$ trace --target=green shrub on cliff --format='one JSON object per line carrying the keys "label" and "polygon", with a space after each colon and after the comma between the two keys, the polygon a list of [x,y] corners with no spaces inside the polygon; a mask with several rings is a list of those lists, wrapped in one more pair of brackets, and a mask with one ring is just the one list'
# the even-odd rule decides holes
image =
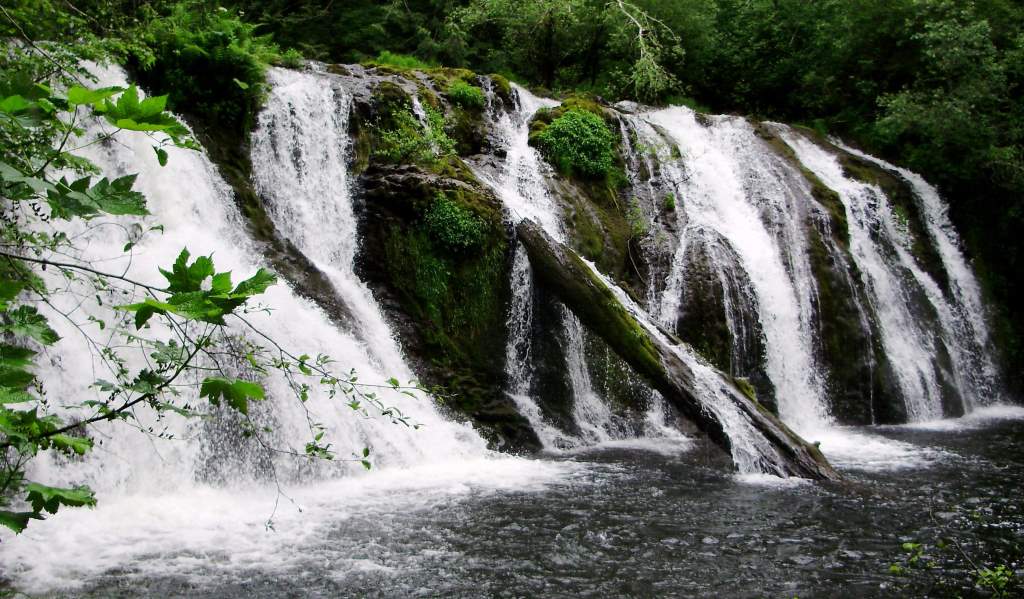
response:
{"label": "green shrub on cliff", "polygon": [[482,90],[478,87],[470,84],[460,79],[455,79],[448,88],[447,94],[453,103],[467,109],[481,109],[485,106],[486,98]]}
{"label": "green shrub on cliff", "polygon": [[536,142],[545,158],[564,174],[576,174],[584,177],[597,179],[605,176],[612,167],[614,158],[614,136],[602,118],[590,112],[574,109],[566,112],[554,120],[535,136]]}
{"label": "green shrub on cliff", "polygon": [[[167,14],[155,16],[142,31],[141,41],[152,51],[151,56],[136,57],[135,64],[140,79],[150,90],[168,94],[168,105],[171,109],[187,113],[215,126],[229,131],[248,131],[262,102],[265,66],[280,60],[277,46],[266,36],[257,35],[255,25],[241,21],[240,15],[224,9],[205,9],[196,4],[176,3]],[[293,64],[299,56],[293,51],[285,58]]]}
{"label": "green shrub on cliff", "polygon": [[425,215],[425,224],[432,237],[452,249],[467,249],[481,244],[484,240],[486,224],[470,210],[460,206],[449,199],[442,193],[438,193]]}
{"label": "green shrub on cliff", "polygon": [[397,164],[408,163],[433,164],[440,158],[450,155],[454,152],[454,141],[444,132],[445,122],[444,116],[440,111],[425,106],[424,111],[426,116],[425,123],[421,123],[410,110],[398,110],[390,114],[394,127],[379,131],[378,144],[373,153],[374,157],[383,161]]}

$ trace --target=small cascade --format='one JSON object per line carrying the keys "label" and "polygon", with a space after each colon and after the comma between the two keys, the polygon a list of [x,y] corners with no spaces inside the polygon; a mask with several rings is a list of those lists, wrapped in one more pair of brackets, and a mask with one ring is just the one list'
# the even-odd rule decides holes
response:
{"label": "small cascade", "polygon": [[967,411],[1000,401],[999,373],[989,350],[991,341],[979,284],[962,251],[959,238],[948,216],[948,206],[942,199],[937,190],[919,175],[834,141],[843,150],[867,160],[903,178],[912,188],[931,242],[937,250],[949,281],[950,297],[945,298],[949,309],[939,312],[951,318],[943,324],[950,334],[946,341],[956,346],[953,357],[961,384],[960,389]]}
{"label": "small cascade", "polygon": [[939,282],[921,266],[913,254],[913,240],[905,219],[880,187],[851,178],[844,171],[838,156],[784,125],[775,126],[803,164],[840,195],[849,222],[850,248],[880,327],[881,342],[893,369],[911,422],[939,419],[945,414],[967,411],[996,395],[995,368],[986,354],[987,334],[976,281],[966,265],[938,194],[917,176],[869,157],[864,158],[903,177],[913,188],[929,234],[942,259],[943,274],[949,276],[952,295],[948,298]]}
{"label": "small cascade", "polygon": [[526,418],[544,448],[549,449],[569,447],[573,445],[573,440],[559,429],[546,421],[540,407],[532,397],[530,391],[532,376],[531,332],[533,323],[533,276],[525,249],[518,245],[514,254],[511,277],[512,296],[507,324],[509,333],[506,349],[507,392],[521,415]]}
{"label": "small cascade", "polygon": [[622,432],[617,430],[614,420],[614,416],[609,406],[596,392],[585,359],[584,351],[585,346],[583,325],[574,315],[566,309],[563,319],[567,346],[569,350],[566,355],[567,371],[573,391],[573,417],[580,429],[581,440],[588,445],[606,442],[623,436]]}
{"label": "small cascade", "polygon": [[[496,191],[516,222],[526,219],[537,221],[555,240],[564,241],[567,237],[560,208],[550,192],[545,176],[550,174],[550,169],[535,149],[528,145],[529,121],[539,108],[557,106],[558,102],[537,97],[517,85],[513,87],[516,106],[507,110],[499,110],[495,101],[493,87],[486,86],[488,114],[495,136],[503,146],[505,157],[496,172],[479,167],[475,168],[478,176]],[[529,371],[526,365],[509,363],[510,393],[523,415],[530,420],[546,449],[558,449],[581,444],[595,444],[622,436],[611,409],[595,390],[586,362],[583,326],[572,313],[565,311],[562,320],[562,329],[566,358],[566,371],[570,381],[573,397],[572,415],[581,435],[581,439],[572,439],[544,421],[537,402],[522,391],[529,389]],[[533,283],[529,263],[521,249],[517,253],[513,273],[514,296],[509,320],[510,332],[507,355],[530,356],[521,350],[529,346],[529,311],[533,300]]]}
{"label": "small cascade", "polygon": [[[694,377],[694,384],[700,395],[705,398],[704,405],[713,412],[728,437],[733,463],[741,474],[783,474],[780,464],[786,462],[779,454],[754,427],[747,415],[740,411],[728,397],[723,387],[726,383],[717,370],[693,352],[689,346],[674,344],[662,335],[662,339],[690,369]],[[636,318],[646,323],[654,322],[649,314],[612,281],[607,278],[591,263],[584,260],[594,274],[611,290],[622,305]],[[648,418],[655,421],[662,412],[659,406],[649,414]]]}
{"label": "small cascade", "polygon": [[[661,302],[659,318],[664,324],[675,327],[691,244],[701,244],[711,266],[735,264],[734,252],[750,281],[764,338],[766,367],[777,394],[779,415],[796,430],[816,430],[830,421],[820,370],[814,355],[814,300],[816,288],[807,259],[807,243],[802,225],[807,212],[806,183],[757,139],[747,121],[731,117],[709,117],[700,121],[691,109],[676,107],[643,114],[642,119],[664,130],[682,155],[676,160],[663,149],[659,168],[666,185],[679,199],[676,209],[680,239]],[[716,266],[719,278],[728,283],[729,269]],[[738,331],[742,321],[729,317],[730,329]],[[736,303],[740,298],[731,296],[730,303]],[[727,246],[713,242],[720,238]]]}

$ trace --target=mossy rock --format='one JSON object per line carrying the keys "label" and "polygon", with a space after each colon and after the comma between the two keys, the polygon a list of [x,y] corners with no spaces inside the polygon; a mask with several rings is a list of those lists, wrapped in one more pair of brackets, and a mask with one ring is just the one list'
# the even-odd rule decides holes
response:
{"label": "mossy rock", "polygon": [[[504,344],[509,296],[510,245],[499,200],[473,179],[465,180],[410,166],[387,166],[373,164],[360,178],[366,191],[361,226],[364,239],[359,259],[360,273],[375,290],[400,333],[407,355],[413,356],[417,373],[428,385],[438,386],[445,408],[461,418],[470,418],[495,446],[510,443],[520,448],[533,447],[538,443],[504,395]],[[458,174],[467,167],[455,158],[451,171]]]}
{"label": "mossy rock", "polygon": [[399,112],[412,110],[412,102],[407,92],[399,85],[391,81],[380,81],[372,91],[373,128],[386,129],[397,126],[395,114]]}
{"label": "mossy rock", "polygon": [[807,227],[810,264],[817,288],[816,305],[819,327],[819,348],[821,362],[825,369],[825,381],[832,415],[842,424],[869,424],[898,421],[902,408],[902,402],[890,379],[886,377],[889,368],[886,356],[878,354],[872,331],[865,331],[856,301],[860,291],[855,286],[860,279],[853,270],[853,263],[846,250],[841,248],[839,254],[828,251],[823,233],[810,223]]}
{"label": "mossy rock", "polygon": [[911,185],[896,173],[892,173],[872,162],[852,154],[840,151],[839,160],[845,175],[856,180],[879,187],[890,201],[896,218],[905,226],[912,240],[910,251],[919,267],[930,275],[948,296],[950,292],[950,282],[940,255],[934,246],[925,224]]}
{"label": "mossy rock", "polygon": [[816,174],[802,164],[791,147],[774,132],[769,126],[762,122],[753,122],[754,133],[767,143],[769,147],[793,166],[797,168],[809,185],[812,197],[826,210],[830,217],[830,224],[837,240],[848,247],[849,241],[849,227],[845,207],[837,192],[825,185]]}
{"label": "mossy rock", "polygon": [[738,390],[745,396],[753,402],[758,402],[757,393],[755,389],[748,379],[744,377],[733,377],[732,381]]}
{"label": "mossy rock", "polygon": [[469,110],[457,106],[452,108],[450,122],[447,132],[456,143],[456,150],[460,156],[469,156],[481,154],[487,137],[486,123],[482,111],[476,110]]}
{"label": "mossy rock", "polygon": [[[678,315],[672,324],[673,331],[718,369],[733,376],[746,378],[755,389],[760,401],[774,411],[776,407],[774,386],[766,371],[763,335],[758,309],[747,274],[740,265],[739,256],[725,245],[731,256],[708,252],[708,243],[695,239],[688,244],[684,261],[683,282]],[[735,337],[729,319],[737,321],[735,329],[746,333]]]}
{"label": "mossy rock", "polygon": [[491,80],[495,92],[507,106],[513,106],[513,89],[511,83],[508,78],[499,74],[493,73],[486,76]]}

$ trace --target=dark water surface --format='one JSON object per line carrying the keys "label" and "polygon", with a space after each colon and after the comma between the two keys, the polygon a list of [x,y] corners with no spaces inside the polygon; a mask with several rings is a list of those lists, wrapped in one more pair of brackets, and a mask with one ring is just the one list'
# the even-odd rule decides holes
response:
{"label": "dark water surface", "polygon": [[[954,545],[944,550],[933,547],[940,538],[951,537],[979,567],[1005,562],[1018,569],[1024,533],[1024,420],[1000,420],[977,427],[947,430],[873,429],[869,435],[929,448],[921,465],[904,469],[840,466],[850,482],[842,486],[743,479],[729,473],[726,456],[701,441],[687,451],[670,455],[630,447],[608,448],[567,456],[542,458],[577,463],[565,479],[526,491],[469,491],[432,499],[408,510],[364,510],[321,528],[287,572],[241,566],[230,576],[208,576],[202,555],[196,555],[194,575],[137,575],[129,564],[88,583],[81,593],[93,596],[287,597],[569,597],[663,596],[684,597],[817,597],[988,596],[972,585],[971,566]],[[892,563],[908,565],[904,542],[922,542],[926,551],[906,576],[889,573]]]}

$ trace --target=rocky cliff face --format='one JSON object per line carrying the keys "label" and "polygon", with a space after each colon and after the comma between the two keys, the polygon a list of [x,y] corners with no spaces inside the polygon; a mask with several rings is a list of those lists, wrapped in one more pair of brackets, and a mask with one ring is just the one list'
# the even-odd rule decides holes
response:
{"label": "rocky cliff face", "polygon": [[[415,71],[381,67],[312,65],[321,77],[343,87],[351,97],[350,171],[359,227],[357,271],[382,306],[418,376],[454,418],[470,420],[494,446],[515,452],[551,444],[510,390],[517,383],[536,405],[540,418],[564,440],[640,435],[658,395],[619,357],[627,341],[610,345],[589,327],[578,325],[545,285],[514,278],[515,224],[524,218],[506,196],[545,195],[545,211],[566,245],[591,262],[673,336],[682,340],[788,424],[795,413],[821,423],[899,422],[921,416],[912,394],[923,393],[937,414],[960,414],[971,402],[964,391],[974,379],[970,369],[985,369],[976,340],[984,338],[965,298],[966,281],[938,239],[935,218],[922,199],[923,190],[898,171],[805,131],[732,117],[709,117],[678,108],[653,111],[626,104],[610,106],[596,98],[570,97],[553,102],[533,98],[501,78],[454,69]],[[198,133],[236,190],[236,198],[273,266],[340,324],[352,317],[311,263],[272,225],[252,184],[246,141],[208,127]],[[587,130],[601,143],[593,156],[564,155],[552,132]],[[529,284],[525,338],[510,340],[517,286]],[[529,349],[524,379],[515,383],[509,361],[519,355],[504,348],[518,345]],[[532,171],[533,190],[522,190],[524,173],[509,173],[511,163]],[[536,152],[540,162],[515,162],[515,153]],[[581,393],[592,403],[581,409]]]}

